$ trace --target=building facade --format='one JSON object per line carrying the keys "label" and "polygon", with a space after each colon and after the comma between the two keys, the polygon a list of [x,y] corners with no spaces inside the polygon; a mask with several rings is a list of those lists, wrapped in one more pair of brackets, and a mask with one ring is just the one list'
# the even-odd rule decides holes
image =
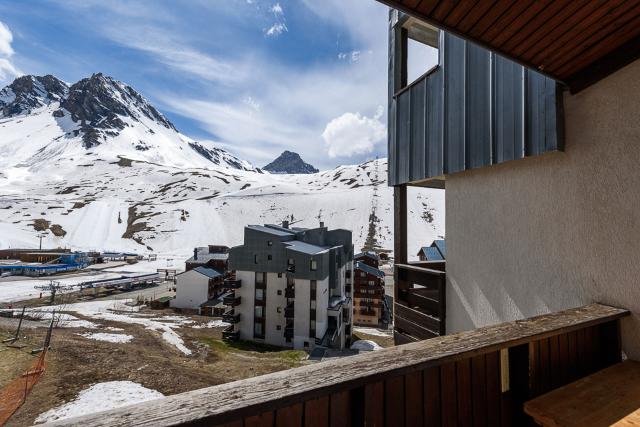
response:
{"label": "building facade", "polygon": [[219,313],[216,313],[210,308],[216,305],[214,302],[221,297],[224,291],[224,274],[216,270],[204,267],[198,267],[176,275],[176,297],[170,303],[171,307],[194,313],[206,315],[221,315],[223,310]]}
{"label": "building facade", "polygon": [[236,271],[235,291],[224,300],[233,308],[227,312],[225,318],[234,324],[225,332],[225,338],[260,341],[277,346],[310,349],[319,346],[343,349],[350,344],[351,336],[352,314],[352,299],[347,277],[351,275],[353,268],[353,250],[350,230],[328,230],[323,224],[314,229],[290,228],[286,222],[282,226],[270,225],[261,226],[253,225],[245,227],[244,244],[230,249],[229,254],[229,267]]}
{"label": "building facade", "polygon": [[204,267],[214,269],[220,272],[226,272],[228,269],[227,260],[228,262],[228,252],[229,248],[227,246],[219,245],[209,245],[207,246],[194,248],[194,253],[192,257],[186,260],[185,264],[185,268],[187,271],[198,267]]}
{"label": "building facade", "polygon": [[[404,304],[396,307],[396,317],[418,319],[402,330],[398,342],[414,341],[427,324],[439,322],[451,333],[597,302],[630,309],[632,316],[622,324],[622,349],[631,357],[640,357],[638,286],[639,265],[635,260],[638,249],[640,198],[639,152],[636,147],[640,137],[640,63],[636,49],[638,28],[627,32],[624,26],[611,25],[606,37],[594,38],[589,46],[580,38],[602,30],[597,19],[580,34],[570,33],[570,27],[557,26],[565,32],[561,55],[527,58],[515,43],[511,49],[485,38],[476,43],[470,32],[430,13],[415,13],[399,2],[388,1],[414,14],[390,13],[389,118],[389,180],[396,192],[396,275],[402,286],[397,291]],[[446,285],[429,281],[431,276],[406,262],[406,186],[446,188]],[[407,39],[430,44],[438,50],[438,64],[415,82],[406,82]],[[532,36],[530,51],[557,44],[551,38]],[[417,277],[429,284],[424,292],[409,286]],[[441,314],[436,320],[426,306],[440,304]],[[539,34],[553,30],[542,25]],[[454,31],[437,30],[433,25]]]}
{"label": "building facade", "polygon": [[375,253],[369,252],[366,252],[355,255],[355,259],[353,280],[354,284],[354,312],[353,317],[354,325],[377,327],[382,325],[385,313],[385,284],[384,280],[385,276],[384,272],[378,269],[379,265],[379,258]]}

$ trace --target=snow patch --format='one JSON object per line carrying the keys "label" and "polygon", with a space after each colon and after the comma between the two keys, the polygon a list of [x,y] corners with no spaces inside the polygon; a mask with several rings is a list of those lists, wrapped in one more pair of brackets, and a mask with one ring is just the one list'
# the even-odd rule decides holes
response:
{"label": "snow patch", "polygon": [[381,349],[383,348],[376,343],[372,341],[368,340],[358,340],[353,343],[350,348],[355,350],[364,351],[376,351]]}
{"label": "snow patch", "polygon": [[99,333],[93,333],[90,332],[86,333],[77,334],[89,339],[114,343],[127,343],[134,339],[133,335],[121,334]]}
{"label": "snow patch", "polygon": [[354,327],[353,329],[355,333],[360,333],[375,336],[388,337],[392,337],[392,331],[381,330],[379,329],[367,327]]}
{"label": "snow patch", "polygon": [[121,407],[164,397],[164,395],[158,391],[146,388],[137,383],[129,381],[114,381],[95,384],[80,392],[76,399],[41,414],[35,420],[35,424],[57,421]]}

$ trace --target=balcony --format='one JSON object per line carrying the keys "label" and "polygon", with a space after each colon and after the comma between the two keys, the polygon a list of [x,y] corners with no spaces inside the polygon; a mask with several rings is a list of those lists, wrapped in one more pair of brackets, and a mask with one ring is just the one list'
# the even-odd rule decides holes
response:
{"label": "balcony", "polygon": [[222,318],[225,322],[233,324],[239,323],[240,319],[240,313],[235,313],[234,309],[231,309],[223,314]]}
{"label": "balcony", "polygon": [[295,273],[296,269],[295,271],[295,265],[288,265],[286,269],[287,272],[290,273]]}
{"label": "balcony", "polygon": [[235,295],[235,292],[231,292],[231,293],[224,297],[223,299],[223,303],[228,306],[234,307],[240,305],[241,301],[241,297]]}
{"label": "balcony", "polygon": [[396,344],[400,344],[445,335],[446,299],[446,283],[445,262],[421,262],[409,264],[395,264],[396,290],[397,294],[394,306],[394,339]]}
{"label": "balcony", "polygon": [[287,318],[293,318],[295,312],[293,303],[291,303],[287,305],[284,310],[284,317]]}
{"label": "balcony", "polygon": [[346,270],[345,275],[346,278],[349,279],[350,279],[352,275],[352,271],[350,270]]}
{"label": "balcony", "polygon": [[284,337],[287,338],[292,339],[294,335],[294,326],[293,322],[290,322],[286,324],[284,331]]}
{"label": "balcony", "polygon": [[[411,426],[432,422],[439,426],[445,421],[476,425],[530,425],[531,420],[523,411],[524,402],[619,362],[621,358],[619,329],[621,318],[630,314],[626,310],[595,304],[587,306],[446,336],[297,368],[188,392],[79,418],[64,420],[64,426],[89,427],[110,425],[165,426],[210,425],[248,425],[258,418],[268,425],[304,426],[304,421],[315,420],[321,425],[336,425],[332,420],[341,425]],[[293,329],[286,326],[284,334],[292,337]]]}
{"label": "balcony", "polygon": [[295,298],[295,288],[293,287],[288,287],[286,288],[285,289],[285,298],[291,299]]}
{"label": "balcony", "polygon": [[372,308],[361,308],[357,311],[360,315],[371,316],[375,316],[377,315],[376,311]]}
{"label": "balcony", "polygon": [[241,286],[241,280],[235,279],[225,279],[224,282],[224,287],[228,289],[239,289]]}
{"label": "balcony", "polygon": [[350,293],[352,288],[351,284],[347,283],[346,285],[345,283],[345,292]]}
{"label": "balcony", "polygon": [[234,331],[234,326],[232,325],[223,330],[222,335],[223,339],[226,340],[231,341],[235,341],[239,340],[240,334],[239,336],[239,331]]}

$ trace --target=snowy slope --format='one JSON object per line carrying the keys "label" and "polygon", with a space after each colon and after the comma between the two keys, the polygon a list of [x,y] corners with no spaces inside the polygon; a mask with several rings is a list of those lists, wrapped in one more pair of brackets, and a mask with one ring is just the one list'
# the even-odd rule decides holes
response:
{"label": "snowy slope", "polygon": [[[286,218],[295,226],[316,226],[321,219],[331,228],[345,228],[353,230],[356,249],[369,248],[392,249],[393,205],[392,189],[386,185],[387,161],[382,159],[307,175],[268,174],[224,151],[211,146],[205,147],[181,134],[164,118],[158,120],[138,94],[132,102],[113,108],[125,115],[114,115],[105,110],[82,121],[74,120],[86,114],[72,106],[61,112],[60,101],[54,97],[30,110],[18,110],[19,114],[0,116],[0,247],[37,247],[39,229],[48,232],[42,246],[63,246],[84,250],[123,250],[188,257],[194,247],[209,244],[242,244],[243,228],[246,224],[279,223]],[[410,254],[444,233],[444,191],[410,189]],[[93,90],[101,93],[99,105],[109,105],[111,97],[119,101],[133,90],[111,79],[94,74]],[[103,119],[114,125],[102,129]],[[97,125],[87,128],[89,118]],[[113,95],[120,90],[126,95]]]}

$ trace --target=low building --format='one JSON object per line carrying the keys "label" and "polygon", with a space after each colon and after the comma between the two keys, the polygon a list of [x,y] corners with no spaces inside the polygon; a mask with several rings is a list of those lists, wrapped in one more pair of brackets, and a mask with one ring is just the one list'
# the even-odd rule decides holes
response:
{"label": "low building", "polygon": [[328,230],[321,222],[320,227],[311,229],[289,228],[285,221],[282,226],[272,225],[252,225],[245,227],[244,244],[230,249],[229,254],[229,267],[236,271],[235,290],[224,300],[233,307],[224,318],[234,324],[222,335],[228,339],[252,340],[285,347],[311,349],[317,346],[343,349],[351,343],[352,303],[347,287],[347,277],[351,276],[353,261],[353,250],[351,232],[347,230]]}
{"label": "low building", "polygon": [[444,261],[446,256],[446,246],[444,240],[434,240],[430,246],[426,247],[422,247],[417,254],[420,261]]}
{"label": "low building", "polygon": [[354,313],[353,317],[354,325],[378,327],[382,325],[385,313],[385,273],[378,269],[379,263],[379,258],[374,252],[365,252],[355,256],[356,262],[354,268]]}
{"label": "low building", "polygon": [[198,267],[204,267],[214,269],[223,272],[227,272],[228,255],[229,247],[221,245],[209,245],[206,247],[200,247],[194,248],[194,255],[185,262],[185,268],[187,271]]}
{"label": "low building", "polygon": [[207,307],[207,303],[220,297],[224,291],[224,274],[216,270],[204,267],[198,267],[176,275],[176,298],[171,301],[170,306],[181,310],[200,314],[213,315],[216,314],[205,309],[203,312],[203,307]]}

